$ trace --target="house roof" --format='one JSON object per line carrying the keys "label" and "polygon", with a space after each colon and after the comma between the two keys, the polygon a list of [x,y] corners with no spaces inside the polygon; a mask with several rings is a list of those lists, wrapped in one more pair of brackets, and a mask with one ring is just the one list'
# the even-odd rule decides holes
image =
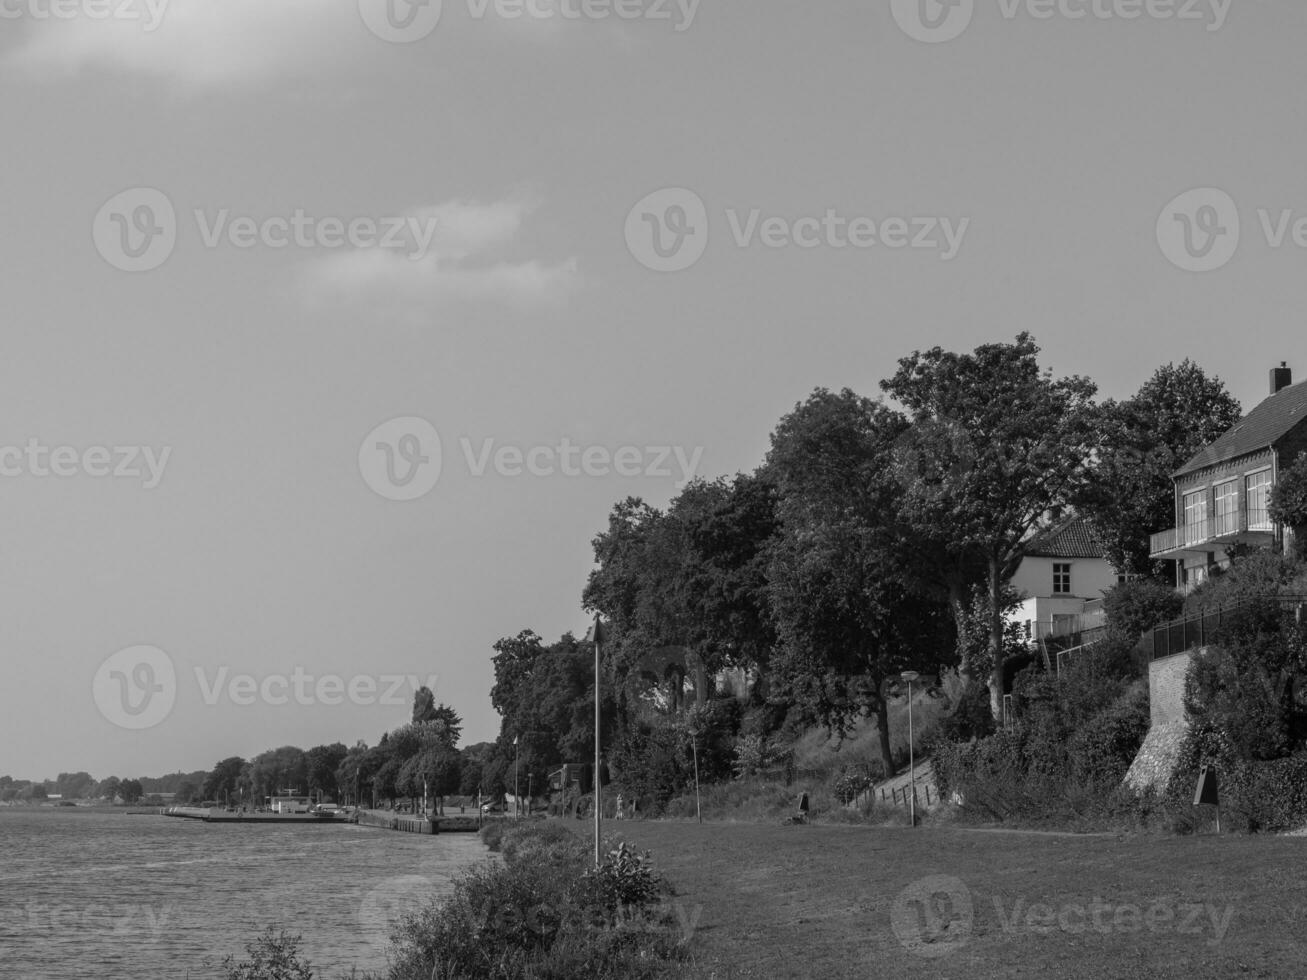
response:
{"label": "house roof", "polygon": [[1100,537],[1086,519],[1072,515],[1032,538],[1025,550],[1027,556],[1038,557],[1071,558],[1104,558],[1105,548]]}
{"label": "house roof", "polygon": [[1307,382],[1289,386],[1264,400],[1239,422],[1192,458],[1172,476],[1179,477],[1272,446],[1307,418]]}

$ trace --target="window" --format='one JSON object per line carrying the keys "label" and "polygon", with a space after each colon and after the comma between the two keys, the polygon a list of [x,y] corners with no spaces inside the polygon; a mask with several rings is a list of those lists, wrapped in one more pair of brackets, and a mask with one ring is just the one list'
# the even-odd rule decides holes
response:
{"label": "window", "polygon": [[1071,594],[1071,563],[1053,563],[1053,595]]}
{"label": "window", "polygon": [[1196,492],[1185,494],[1183,498],[1184,524],[1184,540],[1186,544],[1196,544],[1205,541],[1209,536],[1207,528],[1207,493],[1205,489]]}
{"label": "window", "polygon": [[1238,483],[1236,479],[1215,486],[1215,534],[1220,535],[1228,535],[1236,533],[1239,529],[1238,524]]}
{"label": "window", "polygon": [[1269,469],[1245,477],[1246,494],[1245,492],[1247,524],[1249,530],[1272,531],[1273,527],[1268,512],[1272,475]]}

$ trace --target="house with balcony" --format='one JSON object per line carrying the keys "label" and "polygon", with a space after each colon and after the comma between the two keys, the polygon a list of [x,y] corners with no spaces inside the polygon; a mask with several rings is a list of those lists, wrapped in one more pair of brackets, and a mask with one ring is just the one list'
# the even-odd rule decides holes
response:
{"label": "house with balcony", "polygon": [[1307,384],[1294,384],[1287,363],[1270,371],[1270,395],[1241,420],[1173,474],[1176,527],[1151,536],[1151,557],[1176,561],[1178,587],[1188,591],[1207,578],[1213,568],[1227,566],[1234,546],[1289,546],[1290,531],[1273,523],[1269,514],[1270,494],[1280,472],[1288,467],[1307,446]]}
{"label": "house with balcony", "polygon": [[1032,642],[1058,637],[1072,637],[1101,626],[1105,623],[1102,601],[1105,592],[1124,580],[1104,556],[1105,548],[1091,524],[1083,518],[1073,515],[1055,524],[1031,540],[1026,547],[1025,556],[1011,582],[1012,588],[1025,597],[1011,618],[1024,627]]}

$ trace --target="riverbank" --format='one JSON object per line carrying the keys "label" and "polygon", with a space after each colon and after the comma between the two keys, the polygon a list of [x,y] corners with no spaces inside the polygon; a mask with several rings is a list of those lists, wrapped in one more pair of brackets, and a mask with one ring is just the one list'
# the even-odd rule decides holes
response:
{"label": "riverbank", "polygon": [[691,935],[689,976],[704,978],[851,977],[992,978],[1024,977],[1225,979],[1231,976],[1278,978],[1300,975],[1300,935],[1307,918],[1307,883],[1296,869],[1307,856],[1307,840],[1278,837],[1202,837],[1088,836],[960,829],[629,822],[604,828],[655,854],[657,870],[675,886],[679,917]]}

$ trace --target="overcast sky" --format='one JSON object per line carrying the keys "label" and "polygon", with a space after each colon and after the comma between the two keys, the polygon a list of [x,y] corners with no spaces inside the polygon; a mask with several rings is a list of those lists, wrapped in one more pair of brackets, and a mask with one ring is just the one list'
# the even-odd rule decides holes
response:
{"label": "overcast sky", "polygon": [[460,0],[415,7],[396,0],[128,0],[125,19],[100,20],[97,0],[72,0],[53,18],[49,0],[0,0],[0,274],[3,278],[0,583],[4,593],[0,772],[35,779],[84,768],[98,777],[197,769],[281,744],[370,741],[407,719],[412,674],[465,716],[465,742],[495,737],[490,644],[528,627],[548,638],[586,627],[578,599],[611,504],[630,494],[664,505],[689,469],[711,478],[757,465],[775,421],[817,385],[874,393],[900,355],[938,344],[958,350],[1032,330],[1054,371],[1092,376],[1106,396],[1127,396],[1165,361],[1192,357],[1252,407],[1280,359],[1307,377],[1301,297],[1307,258],[1303,42],[1307,11],[1298,0],[937,3],[626,0],[514,4]]}

